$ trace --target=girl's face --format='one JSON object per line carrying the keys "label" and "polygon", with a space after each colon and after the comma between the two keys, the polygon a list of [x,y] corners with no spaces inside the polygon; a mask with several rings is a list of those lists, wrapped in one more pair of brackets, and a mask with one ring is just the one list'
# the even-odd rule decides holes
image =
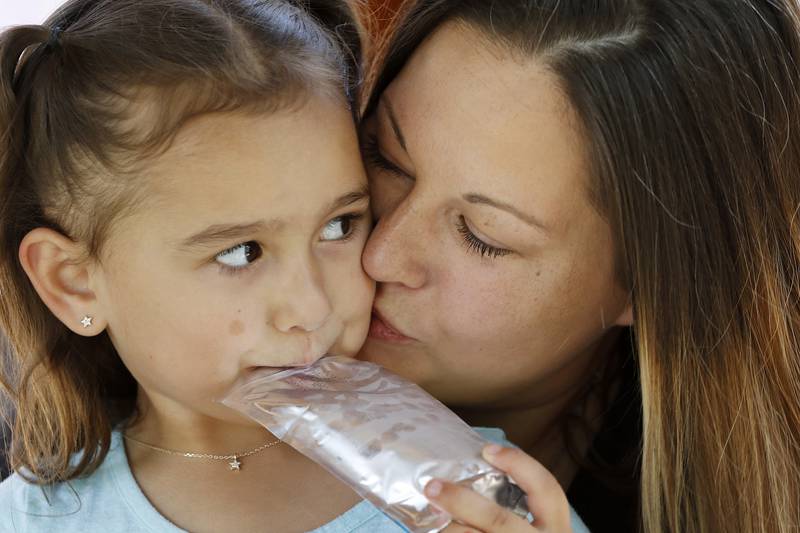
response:
{"label": "girl's face", "polygon": [[351,118],[342,104],[314,97],[300,109],[266,116],[221,114],[202,117],[188,124],[143,178],[149,190],[145,204],[114,226],[100,263],[95,290],[113,343],[150,403],[177,414],[196,413],[224,418],[237,417],[215,402],[238,377],[257,367],[283,367],[309,364],[326,354],[353,356],[367,335],[374,284],[362,271],[361,255],[370,227],[368,187]]}
{"label": "girl's face", "polygon": [[368,274],[379,282],[370,334],[360,357],[378,362],[421,384],[440,399],[454,405],[511,406],[543,403],[576,382],[609,328],[631,322],[627,294],[616,284],[611,229],[590,203],[586,149],[572,109],[552,74],[535,62],[516,58],[490,46],[478,32],[447,23],[418,48],[403,70],[383,94],[380,104],[365,126],[364,144],[377,224],[365,249],[363,264]]}

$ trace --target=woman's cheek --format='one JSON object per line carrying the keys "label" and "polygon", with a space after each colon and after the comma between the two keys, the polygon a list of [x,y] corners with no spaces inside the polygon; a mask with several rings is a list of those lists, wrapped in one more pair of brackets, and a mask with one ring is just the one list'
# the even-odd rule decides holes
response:
{"label": "woman's cheek", "polygon": [[504,269],[499,265],[495,265],[490,272],[463,272],[455,275],[447,290],[450,295],[441,300],[445,304],[439,310],[445,318],[444,322],[449,335],[471,342],[496,341],[498,335],[521,328],[526,329],[535,323],[540,301],[539,289],[512,269]]}

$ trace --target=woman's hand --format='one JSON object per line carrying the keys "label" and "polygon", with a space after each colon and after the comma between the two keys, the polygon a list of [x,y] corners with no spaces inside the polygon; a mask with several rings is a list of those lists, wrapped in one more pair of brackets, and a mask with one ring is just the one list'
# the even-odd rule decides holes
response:
{"label": "woman's hand", "polygon": [[484,460],[508,474],[526,493],[528,507],[534,518],[533,524],[505,508],[469,489],[440,480],[432,480],[425,488],[425,495],[434,504],[452,515],[455,521],[445,529],[445,533],[571,533],[569,505],[565,494],[558,482],[549,471],[534,459],[518,449],[489,445],[483,451]]}

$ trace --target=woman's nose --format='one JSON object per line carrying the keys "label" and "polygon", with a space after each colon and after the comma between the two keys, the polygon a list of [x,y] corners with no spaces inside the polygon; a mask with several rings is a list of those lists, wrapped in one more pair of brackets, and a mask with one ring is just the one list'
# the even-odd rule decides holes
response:
{"label": "woman's nose", "polygon": [[413,206],[414,197],[412,193],[393,205],[384,204],[380,212],[376,212],[376,223],[363,252],[362,261],[365,272],[373,279],[382,283],[396,283],[414,289],[424,287],[427,277],[425,263],[425,249],[421,243],[430,243],[430,239],[426,237],[425,224],[420,213]]}
{"label": "woman's nose", "polygon": [[274,325],[277,330],[286,333],[293,331],[311,332],[320,328],[328,319],[332,313],[332,306],[320,274],[311,265],[293,269],[287,281],[283,286],[279,304],[273,318]]}

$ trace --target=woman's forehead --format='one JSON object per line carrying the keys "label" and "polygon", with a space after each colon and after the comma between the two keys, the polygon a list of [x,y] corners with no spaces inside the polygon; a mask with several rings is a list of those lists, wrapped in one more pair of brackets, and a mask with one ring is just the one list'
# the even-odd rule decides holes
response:
{"label": "woman's forehead", "polygon": [[[523,63],[513,57],[475,50],[483,41],[476,43],[475,30],[452,24],[443,27],[421,46],[383,95],[377,113],[384,132],[391,135],[396,128],[402,132],[416,171],[448,182],[450,187],[469,189],[483,193],[488,191],[514,201],[523,210],[532,212],[555,227],[566,225],[570,213],[583,211],[588,205],[586,190],[587,176],[586,148],[578,121],[552,72],[535,61]],[[387,126],[396,119],[398,128]]]}

